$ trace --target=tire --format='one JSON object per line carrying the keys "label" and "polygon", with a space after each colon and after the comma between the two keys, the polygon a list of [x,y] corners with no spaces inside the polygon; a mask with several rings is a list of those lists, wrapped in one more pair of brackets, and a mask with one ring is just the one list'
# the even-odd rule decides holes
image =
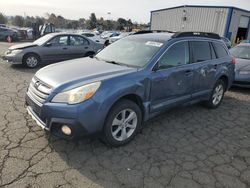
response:
{"label": "tire", "polygon": [[[109,113],[105,122],[104,128],[103,131],[102,139],[107,145],[115,147],[118,147],[126,144],[133,140],[136,135],[141,128],[142,120],[142,114],[141,110],[138,105],[133,102],[129,100],[123,99],[116,103],[112,108]],[[127,119],[129,118],[130,120]]]}
{"label": "tire", "polygon": [[205,102],[206,107],[211,109],[215,109],[219,107],[224,97],[225,89],[226,91],[225,86],[225,82],[221,79],[219,79],[216,83],[214,87],[211,95],[209,100]]}
{"label": "tire", "polygon": [[38,55],[34,54],[28,54],[27,56],[26,54],[23,60],[23,63],[26,67],[31,68],[36,68],[40,63],[40,59]]}
{"label": "tire", "polygon": [[95,54],[95,52],[87,52],[84,57],[93,57]]}

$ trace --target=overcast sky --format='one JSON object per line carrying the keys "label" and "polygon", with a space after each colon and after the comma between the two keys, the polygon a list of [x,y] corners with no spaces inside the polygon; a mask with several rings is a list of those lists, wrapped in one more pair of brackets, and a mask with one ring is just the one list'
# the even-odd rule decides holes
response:
{"label": "overcast sky", "polygon": [[[250,0],[0,0],[0,12],[6,15],[20,15],[45,16],[45,13],[52,13],[59,14],[66,18],[71,19],[88,18],[91,12],[95,12],[97,17],[102,17],[112,19],[116,19],[122,17],[127,19],[131,19],[140,23],[148,23],[150,20],[150,11],[165,8],[182,5],[215,5],[230,6],[234,6],[245,9],[250,10]],[[110,17],[106,12],[111,12]]]}

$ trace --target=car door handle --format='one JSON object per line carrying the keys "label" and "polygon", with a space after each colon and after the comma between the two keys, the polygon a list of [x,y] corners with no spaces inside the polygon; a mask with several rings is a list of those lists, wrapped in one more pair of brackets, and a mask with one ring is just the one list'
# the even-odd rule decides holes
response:
{"label": "car door handle", "polygon": [[90,47],[84,47],[84,49],[88,49]]}
{"label": "car door handle", "polygon": [[69,49],[66,47],[61,48],[64,50],[65,50]]}
{"label": "car door handle", "polygon": [[192,70],[189,70],[185,71],[185,76],[188,76],[186,77],[191,76],[193,75],[193,71]]}

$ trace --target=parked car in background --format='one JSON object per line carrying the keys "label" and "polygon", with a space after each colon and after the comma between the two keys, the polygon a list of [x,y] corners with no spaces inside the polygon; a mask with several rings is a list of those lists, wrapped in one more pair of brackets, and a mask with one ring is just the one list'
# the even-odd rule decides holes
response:
{"label": "parked car in background", "polygon": [[107,46],[110,44],[109,39],[112,37],[119,36],[119,33],[118,32],[114,32],[106,31],[101,34],[101,38],[105,40],[104,45]]}
{"label": "parked car in background", "polygon": [[243,40],[239,43],[250,43],[250,39],[245,39],[247,40]]}
{"label": "parked car in background", "polygon": [[[0,27],[0,40],[4,41],[8,41],[10,38],[11,41],[17,41],[19,40],[19,36],[17,31],[6,27]],[[7,38],[9,37],[9,39]]]}
{"label": "parked car in background", "polygon": [[26,43],[15,45],[10,47],[2,58],[14,64],[21,64],[25,65],[30,68],[33,68],[41,64],[56,62],[77,58],[94,55],[97,51],[103,48],[102,44],[92,41],[81,35],[76,34],[60,33],[52,33],[44,36],[40,38],[32,43]]}
{"label": "parked car in background", "polygon": [[128,36],[134,33],[132,32],[124,32],[120,34],[120,35],[112,37],[109,38],[109,42],[110,44],[116,41]]}
{"label": "parked car in background", "polygon": [[29,29],[25,30],[27,31],[27,39],[32,40],[30,39],[34,39],[33,31],[34,33],[33,29]]}
{"label": "parked car in background", "polygon": [[106,39],[106,40],[110,38],[111,37],[119,36],[119,33],[117,32],[106,31],[102,33],[101,36],[102,39]]}
{"label": "parked car in background", "polygon": [[32,79],[26,95],[27,110],[34,120],[44,129],[66,139],[70,139],[89,134],[100,133],[100,137],[108,144],[112,146],[121,146],[132,140],[141,129],[143,122],[166,110],[179,105],[190,104],[201,101],[205,103],[207,107],[215,109],[221,104],[225,92],[232,84],[234,77],[234,62],[225,45],[216,34],[207,34],[197,33],[181,33],[175,34],[157,33],[128,36],[106,47],[93,58],[82,58],[48,66],[38,71]]}
{"label": "parked car in background", "polygon": [[231,55],[236,58],[236,68],[235,79],[233,85],[241,87],[246,87],[250,88],[250,43],[242,43],[238,45],[231,49],[230,50]]}
{"label": "parked car in background", "polygon": [[221,37],[221,39],[226,45],[229,50],[232,46],[232,43],[231,42],[228,38],[224,37]]}
{"label": "parked car in background", "polygon": [[83,32],[80,34],[96,42],[104,44],[105,40],[100,37],[100,35],[95,34],[97,33],[91,32]]}
{"label": "parked car in background", "polygon": [[6,27],[4,28],[8,27],[4,24],[0,24],[0,27]]}

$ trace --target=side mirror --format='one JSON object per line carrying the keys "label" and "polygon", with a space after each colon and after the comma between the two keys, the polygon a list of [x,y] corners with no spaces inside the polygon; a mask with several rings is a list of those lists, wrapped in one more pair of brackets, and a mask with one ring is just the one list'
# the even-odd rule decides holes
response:
{"label": "side mirror", "polygon": [[52,46],[52,43],[46,43],[45,46],[48,47]]}

